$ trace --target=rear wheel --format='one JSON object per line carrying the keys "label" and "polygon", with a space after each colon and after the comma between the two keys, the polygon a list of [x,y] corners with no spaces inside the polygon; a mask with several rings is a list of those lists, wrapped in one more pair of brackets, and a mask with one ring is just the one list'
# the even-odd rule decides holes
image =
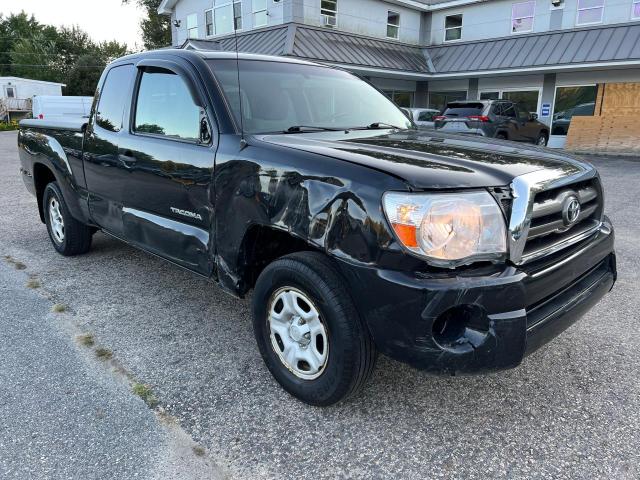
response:
{"label": "rear wheel", "polygon": [[500,132],[496,134],[495,138],[503,140],[507,140],[508,138],[506,134],[502,132]]}
{"label": "rear wheel", "polygon": [[43,195],[43,204],[45,221],[51,242],[56,250],[61,254],[67,256],[71,256],[85,253],[90,249],[92,237],[91,228],[83,224],[72,217],[67,207],[57,182],[51,182],[45,188]]}
{"label": "rear wheel", "polygon": [[542,132],[538,135],[538,136],[535,143],[537,144],[535,145],[546,147],[548,143],[548,136],[546,133]]}
{"label": "rear wheel", "polygon": [[372,373],[376,355],[372,339],[363,324],[345,286],[345,282],[329,258],[321,254],[312,252],[300,252],[276,260],[263,271],[257,281],[253,297],[253,314],[254,330],[260,352],[270,372],[285,390],[305,403],[320,406],[331,405],[355,393],[362,388]]}

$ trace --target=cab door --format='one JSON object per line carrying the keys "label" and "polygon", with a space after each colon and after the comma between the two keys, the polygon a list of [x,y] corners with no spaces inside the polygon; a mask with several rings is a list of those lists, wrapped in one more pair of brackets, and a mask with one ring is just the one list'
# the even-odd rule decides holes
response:
{"label": "cab door", "polygon": [[213,268],[211,252],[213,216],[213,193],[210,189],[214,165],[216,140],[212,134],[212,126],[202,92],[186,66],[173,61],[149,60],[139,63],[133,101],[127,116],[129,129],[118,145],[118,158],[127,177],[126,186],[122,193],[122,218],[124,238],[129,242],[176,263],[205,275],[210,275]]}
{"label": "cab door", "polygon": [[118,153],[120,142],[126,133],[124,125],[124,113],[130,101],[136,69],[133,63],[113,66],[105,74],[96,95],[96,104],[86,131],[83,147],[83,165],[88,194],[88,204],[92,220],[104,230],[119,237],[123,237],[122,214],[122,205],[123,193],[127,187],[128,173],[124,168]]}

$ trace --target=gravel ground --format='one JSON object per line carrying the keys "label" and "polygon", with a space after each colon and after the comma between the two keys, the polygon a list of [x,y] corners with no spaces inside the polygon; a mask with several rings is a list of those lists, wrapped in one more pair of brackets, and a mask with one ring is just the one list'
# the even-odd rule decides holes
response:
{"label": "gravel ground", "polygon": [[[272,379],[260,359],[251,330],[249,300],[235,300],[205,280],[98,233],[92,250],[85,256],[65,259],[54,252],[38,218],[35,199],[26,192],[18,173],[14,133],[0,134],[0,197],[4,206],[0,221],[0,255],[9,255],[27,265],[26,273],[36,275],[55,298],[71,307],[68,321],[81,330],[93,332],[100,344],[110,347],[119,363],[138,379],[152,385],[161,406],[177,418],[182,429],[207,449],[207,457],[235,478],[479,478],[602,478],[633,479],[640,477],[640,386],[639,282],[640,262],[636,247],[640,232],[640,163],[626,159],[592,159],[601,171],[607,191],[607,211],[617,228],[619,279],[613,291],[582,320],[547,346],[525,360],[518,369],[488,376],[447,378],[433,377],[382,357],[368,387],[354,399],[327,409],[308,407],[285,394]],[[27,322],[43,307],[35,300],[15,303],[0,298],[0,312],[13,305],[12,322]],[[59,368],[58,353],[51,352],[51,368]],[[5,453],[0,448],[0,466]]]}

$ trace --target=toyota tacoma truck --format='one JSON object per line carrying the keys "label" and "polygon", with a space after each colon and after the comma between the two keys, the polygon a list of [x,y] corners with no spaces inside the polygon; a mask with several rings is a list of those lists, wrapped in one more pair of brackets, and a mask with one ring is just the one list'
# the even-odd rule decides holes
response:
{"label": "toyota tacoma truck", "polygon": [[378,352],[433,374],[475,374],[512,368],[583,315],[611,289],[616,279],[613,227],[604,213],[604,194],[598,173],[590,164],[566,154],[507,141],[417,130],[412,122],[374,86],[344,70],[294,59],[233,53],[164,50],[123,57],[107,67],[99,83],[90,118],[74,120],[28,120],[21,123],[18,139],[21,172],[28,190],[36,196],[40,219],[45,223],[54,249],[65,256],[87,253],[98,230],[212,280],[238,298],[251,292],[253,325],[259,350],[270,372],[285,390],[308,404],[326,406],[357,392],[371,375]]}

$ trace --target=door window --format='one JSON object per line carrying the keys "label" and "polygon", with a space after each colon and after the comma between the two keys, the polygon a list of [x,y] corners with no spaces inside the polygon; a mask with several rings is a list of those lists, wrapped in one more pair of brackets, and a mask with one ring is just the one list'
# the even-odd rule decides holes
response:
{"label": "door window", "polygon": [[99,96],[99,101],[96,113],[95,123],[100,127],[108,131],[117,132],[122,129],[123,117],[126,101],[131,98],[129,88],[134,72],[134,65],[124,65],[112,68],[108,73]]}
{"label": "door window", "polygon": [[7,86],[6,89],[6,96],[11,99],[16,98],[15,89],[15,87],[11,86]]}
{"label": "door window", "polygon": [[533,91],[504,91],[502,95],[503,99],[511,101],[518,104],[519,109],[523,110],[529,113],[537,113],[538,109],[539,90],[535,90]]}
{"label": "door window", "polygon": [[496,100],[500,98],[500,92],[496,91],[494,92],[481,92],[480,97],[481,100]]}
{"label": "door window", "polygon": [[161,69],[147,69],[142,73],[136,106],[134,131],[138,133],[148,134],[195,142],[199,141],[200,133],[200,108],[195,104],[189,91],[183,80],[177,75],[169,71]]}
{"label": "door window", "polygon": [[556,96],[554,106],[554,112],[552,120],[552,135],[567,135],[571,121],[574,116],[591,116],[594,114],[595,102],[597,95],[597,86],[594,85],[590,86],[558,87],[556,90]]}
{"label": "door window", "polygon": [[460,100],[465,100],[467,97],[467,91],[448,91],[446,92],[433,92],[429,93],[429,103],[428,108],[435,109],[441,112],[443,111],[449,102]]}

